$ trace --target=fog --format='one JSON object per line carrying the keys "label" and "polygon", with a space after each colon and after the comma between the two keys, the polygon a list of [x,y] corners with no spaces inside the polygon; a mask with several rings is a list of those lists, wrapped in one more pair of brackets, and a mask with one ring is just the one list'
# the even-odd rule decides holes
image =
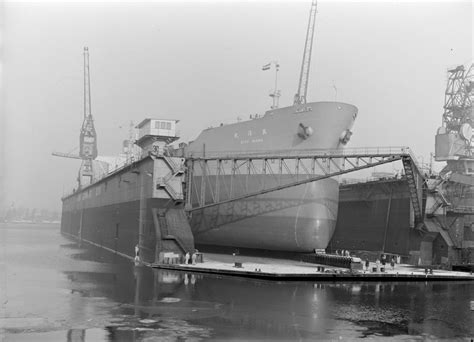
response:
{"label": "fog", "polygon": [[[100,155],[115,155],[120,152],[122,140],[127,139],[130,120],[136,123],[147,117],[180,119],[179,128],[183,142],[194,139],[202,129],[264,112],[272,105],[268,94],[273,85],[273,72],[260,70],[262,65],[274,60],[280,63],[279,87],[282,91],[280,106],[291,105],[297,86],[310,4],[310,0],[295,2],[209,2],[77,3],[47,2],[31,3],[6,2],[0,20],[3,25],[3,62],[2,78],[4,98],[0,133],[1,193],[3,203],[59,210],[62,195],[74,187],[80,160],[52,157],[52,151],[77,152],[83,115],[83,46],[89,46],[90,56],[92,112],[94,117]],[[351,103],[359,107],[359,114],[349,146],[410,146],[426,163],[434,149],[434,136],[441,123],[447,68],[472,62],[473,52],[473,10],[471,1],[368,2],[319,1],[308,95],[308,101],[335,100]]]}

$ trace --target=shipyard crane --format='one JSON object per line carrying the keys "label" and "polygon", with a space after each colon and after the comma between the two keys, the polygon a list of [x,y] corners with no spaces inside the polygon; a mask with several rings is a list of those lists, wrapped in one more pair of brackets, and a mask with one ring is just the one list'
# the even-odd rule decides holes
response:
{"label": "shipyard crane", "polygon": [[474,134],[473,130],[474,124],[474,63],[468,66],[460,65],[455,68],[448,70],[448,78],[445,96],[444,112],[442,118],[442,126],[438,128],[435,140],[435,161],[446,161],[445,167],[440,172],[439,185],[434,186],[438,204],[434,207],[433,214],[442,204],[450,213],[474,215],[474,204],[472,200],[474,192]]}
{"label": "shipyard crane", "polygon": [[67,158],[76,159],[83,159],[77,154],[70,153],[58,152],[52,152],[53,157],[54,156]]}
{"label": "shipyard crane", "polygon": [[442,125],[438,130],[436,137],[436,150],[435,157],[437,161],[447,161],[452,163],[457,160],[469,160],[472,164],[474,159],[473,155],[474,145],[473,147],[474,105],[474,63],[467,68],[462,65],[448,71],[448,81],[445,93],[445,98],[444,111],[442,119]]}
{"label": "shipyard crane", "polygon": [[92,161],[98,156],[97,145],[97,137],[93,121],[91,110],[90,81],[89,54],[88,47],[84,47],[84,118],[80,134],[80,150],[79,154],[82,159],[81,167],[79,173],[79,184],[80,186],[91,183],[93,178],[93,165]]}
{"label": "shipyard crane", "polygon": [[311,5],[309,18],[306,37],[301,69],[298,88],[297,92],[294,97],[294,105],[302,104],[306,104],[306,100],[309,77],[310,66],[311,62],[312,49],[316,15],[317,9],[317,0],[313,0]]}
{"label": "shipyard crane", "polygon": [[442,145],[441,137],[450,137],[446,142],[445,146],[454,145],[448,148],[449,152],[444,154],[439,152],[445,152],[438,147],[437,160],[447,160],[454,159],[453,157],[472,158],[474,149],[473,142],[473,134],[474,116],[473,112],[474,96],[474,63],[466,68],[462,64],[448,71],[448,81],[445,93],[445,101],[443,117],[443,125],[438,131],[439,144]]}
{"label": "shipyard crane", "polygon": [[78,177],[78,184],[80,188],[91,183],[93,179],[93,160],[98,156],[97,143],[97,135],[95,130],[91,108],[90,82],[89,51],[88,47],[84,47],[84,112],[83,121],[80,133],[79,142],[79,154],[75,154],[58,152],[52,152],[54,156],[77,159],[81,159],[82,161]]}

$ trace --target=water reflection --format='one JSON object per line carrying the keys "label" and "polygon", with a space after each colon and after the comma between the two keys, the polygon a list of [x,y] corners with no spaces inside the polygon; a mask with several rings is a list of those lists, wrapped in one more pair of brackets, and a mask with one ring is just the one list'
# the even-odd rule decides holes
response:
{"label": "water reflection", "polygon": [[22,227],[0,225],[1,243],[0,264],[7,265],[0,272],[5,272],[7,281],[6,292],[0,288],[0,295],[5,313],[0,319],[0,335],[5,332],[7,340],[47,341],[101,341],[114,340],[135,341],[156,340],[257,339],[276,340],[330,340],[363,338],[367,336],[377,339],[387,335],[390,340],[404,340],[414,338],[442,339],[473,338],[474,315],[470,310],[470,301],[474,300],[474,287],[472,282],[404,283],[350,283],[272,282],[178,272],[163,271],[134,266],[131,262],[101,249],[86,245],[78,246],[59,234],[59,228],[30,225]]}
{"label": "water reflection", "polygon": [[[108,297],[118,304],[112,314],[119,319],[105,327],[110,340],[120,339],[132,341],[143,340],[154,336],[174,338],[231,338],[238,337],[242,339],[326,339],[374,336],[418,336],[444,338],[468,336],[472,334],[473,317],[469,310],[469,303],[474,293],[472,283],[346,283],[274,282],[154,269],[136,266],[129,262],[106,254],[102,251],[88,248],[86,253],[73,257],[82,260],[93,260],[108,264],[108,272],[65,272],[77,291],[81,289],[81,295],[87,297]],[[75,339],[70,338],[68,332],[68,341],[82,341],[78,332]]]}
{"label": "water reflection", "polygon": [[86,333],[86,329],[69,329],[67,333],[67,342],[84,342],[85,340]]}

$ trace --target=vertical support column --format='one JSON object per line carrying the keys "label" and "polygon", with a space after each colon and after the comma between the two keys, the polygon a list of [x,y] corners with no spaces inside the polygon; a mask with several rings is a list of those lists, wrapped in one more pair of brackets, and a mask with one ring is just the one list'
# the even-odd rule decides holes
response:
{"label": "vertical support column", "polygon": [[81,209],[80,218],[80,223],[78,233],[78,237],[81,241],[82,239],[82,234],[83,224],[84,208]]}
{"label": "vertical support column", "polygon": [[245,194],[248,194],[249,192],[248,186],[249,178],[251,171],[251,165],[252,161],[251,159],[247,159],[247,168],[245,184]]}
{"label": "vertical support column", "polygon": [[265,188],[265,182],[267,174],[267,164],[268,160],[266,158],[264,159],[263,159],[262,178],[262,189],[260,190],[264,190]]}
{"label": "vertical support column", "polygon": [[200,192],[201,190],[200,197],[200,206],[205,205],[206,188],[207,168],[207,162],[206,160],[202,160],[200,164],[202,173],[201,180],[201,187]]}
{"label": "vertical support column", "polygon": [[192,194],[194,182],[193,176],[194,170],[194,161],[193,159],[189,160],[188,158],[186,172],[186,190],[185,195],[184,193],[186,206],[188,208],[192,208]]}
{"label": "vertical support column", "polygon": [[161,261],[160,258],[160,253],[163,249],[163,235],[161,229],[160,223],[158,219],[158,209],[156,208],[151,208],[153,219],[154,226],[155,230],[155,235],[156,239],[155,246],[155,258],[154,262],[157,263]]}
{"label": "vertical support column", "polygon": [[279,160],[279,168],[278,173],[279,171],[278,185],[281,185],[282,173],[283,169],[282,171],[283,165],[283,160],[281,157]]}
{"label": "vertical support column", "polygon": [[[144,242],[145,238],[144,233],[144,228],[146,220],[146,205],[144,185],[144,179],[145,175],[143,171],[138,174],[140,180],[139,181],[139,216],[138,220],[139,225],[138,238],[138,244],[140,260],[142,260],[143,252],[142,254],[142,249],[144,246]],[[153,166],[155,162],[153,159]]]}
{"label": "vertical support column", "polygon": [[216,177],[215,194],[215,201],[218,202],[220,201],[220,180],[221,168],[222,160],[218,158],[217,163]]}
{"label": "vertical support column", "polygon": [[296,181],[300,180],[299,179],[299,168],[300,158],[296,158],[296,164],[295,169],[296,177]]}
{"label": "vertical support column", "polygon": [[382,252],[385,253],[386,241],[387,237],[387,233],[389,225],[390,213],[391,209],[391,205],[393,194],[393,188],[392,186],[390,193],[390,194],[387,211],[386,218],[385,226],[383,243],[382,248]]}
{"label": "vertical support column", "polygon": [[237,162],[234,158],[232,161],[232,162],[231,180],[230,181],[230,194],[229,198],[232,198],[233,196],[233,191],[234,181],[236,170],[236,164]]}

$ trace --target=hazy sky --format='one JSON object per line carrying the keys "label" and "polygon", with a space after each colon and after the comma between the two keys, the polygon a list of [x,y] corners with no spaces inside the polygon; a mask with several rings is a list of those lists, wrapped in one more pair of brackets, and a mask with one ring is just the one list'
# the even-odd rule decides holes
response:
{"label": "hazy sky", "polygon": [[[122,140],[127,138],[130,119],[136,123],[147,117],[180,119],[179,128],[184,141],[192,140],[204,128],[224,122],[229,123],[256,113],[262,114],[272,104],[268,94],[273,85],[273,73],[261,70],[261,65],[277,59],[281,65],[279,87],[282,91],[280,106],[290,105],[297,86],[310,4],[310,0],[295,2],[217,2],[73,3],[51,2],[29,3],[7,2],[4,6],[3,58],[4,114],[0,138],[5,150],[0,166],[5,176],[3,200],[7,203],[59,210],[61,195],[74,187],[80,161],[50,156],[52,151],[68,152],[78,147],[79,135],[83,112],[83,45],[90,49],[92,106],[98,138],[99,155],[114,155],[120,152]],[[352,103],[360,109],[350,146],[409,146],[426,162],[434,148],[434,134],[441,123],[447,67],[471,63],[473,56],[473,10],[471,1],[430,2],[363,2],[319,1],[308,96],[309,101],[334,100],[337,87],[337,100]]]}

